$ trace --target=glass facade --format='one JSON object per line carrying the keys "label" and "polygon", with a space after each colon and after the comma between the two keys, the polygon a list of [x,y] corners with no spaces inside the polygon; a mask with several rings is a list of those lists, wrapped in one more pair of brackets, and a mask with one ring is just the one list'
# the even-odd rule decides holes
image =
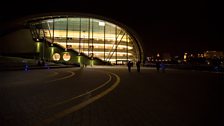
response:
{"label": "glass facade", "polygon": [[40,20],[36,20],[29,23],[32,35],[34,39],[43,39],[47,40],[47,42],[59,45],[66,49],[72,49],[80,54],[83,53],[91,58],[96,57],[104,61],[109,62],[113,64],[121,64],[125,63],[129,60],[134,62],[141,59],[139,46],[137,46],[136,42],[129,33],[119,26],[107,21],[102,20],[94,18],[78,17],[57,17],[59,18],[53,17],[55,18],[49,18]]}

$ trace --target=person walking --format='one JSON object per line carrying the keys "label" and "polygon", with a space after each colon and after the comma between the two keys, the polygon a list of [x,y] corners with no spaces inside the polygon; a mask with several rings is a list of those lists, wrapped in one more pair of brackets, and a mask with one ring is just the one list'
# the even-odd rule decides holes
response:
{"label": "person walking", "polygon": [[156,64],[156,68],[158,72],[160,68],[160,64],[157,60]]}
{"label": "person walking", "polygon": [[136,64],[137,68],[137,71],[140,72],[140,66],[141,62],[139,61],[138,60]]}
{"label": "person walking", "polygon": [[161,61],[160,67],[162,72],[165,72],[165,64],[162,62]]}
{"label": "person walking", "polygon": [[128,71],[131,72],[131,65],[132,67],[131,61],[128,61],[127,65],[128,67]]}

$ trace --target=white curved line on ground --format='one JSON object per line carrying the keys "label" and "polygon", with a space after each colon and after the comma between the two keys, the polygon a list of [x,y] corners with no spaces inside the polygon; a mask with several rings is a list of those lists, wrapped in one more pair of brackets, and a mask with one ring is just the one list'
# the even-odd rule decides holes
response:
{"label": "white curved line on ground", "polygon": [[52,77],[58,75],[59,73],[55,71],[52,71],[52,74],[50,74],[46,77]]}
{"label": "white curved line on ground", "polygon": [[68,73],[72,73],[70,75],[59,78],[52,80],[44,82],[46,83],[50,83],[56,81],[63,80],[69,78],[70,78],[75,75],[75,73],[71,71],[67,71]]}
{"label": "white curved line on ground", "polygon": [[61,118],[65,116],[82,108],[97,100],[106,95],[113,90],[118,86],[120,82],[120,78],[117,74],[113,73],[110,72],[110,74],[114,75],[116,78],[116,80],[114,84],[111,84],[113,85],[109,88],[105,90],[99,94],[98,94],[95,96],[89,99],[78,104],[74,106],[64,110],[61,112],[57,113],[54,115],[50,117],[35,125],[36,126],[41,126],[47,124],[49,124],[57,119]]}
{"label": "white curved line on ground", "polygon": [[95,91],[105,86],[110,82],[112,77],[111,76],[110,74],[106,74],[109,76],[109,79],[101,85],[98,87],[89,91],[88,91],[85,93],[74,97],[61,102],[55,104],[51,106],[46,107],[49,108],[55,107],[59,105],[64,104],[71,101],[84,96],[90,94]]}

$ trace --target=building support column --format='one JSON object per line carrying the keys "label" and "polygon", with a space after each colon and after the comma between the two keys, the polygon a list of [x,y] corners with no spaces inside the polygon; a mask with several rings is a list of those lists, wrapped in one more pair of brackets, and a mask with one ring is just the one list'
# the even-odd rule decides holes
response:
{"label": "building support column", "polygon": [[90,47],[89,49],[90,45],[89,47],[90,37],[90,19],[89,17],[88,30],[88,49],[87,47],[88,51],[88,58],[89,56],[89,51]]}
{"label": "building support column", "polygon": [[55,25],[55,21],[53,17],[53,32],[52,43],[54,43],[54,35]]}
{"label": "building support column", "polygon": [[106,25],[104,25],[104,62],[105,60],[105,33],[106,27],[105,29]]}
{"label": "building support column", "polygon": [[79,27],[80,25],[79,30],[79,54],[77,55],[80,55],[81,47],[80,48],[81,44],[81,17],[80,20]]}
{"label": "building support column", "polygon": [[128,35],[126,33],[126,51],[127,55],[126,53],[127,57],[127,63],[129,59],[128,58],[128,46],[129,42],[128,39]]}
{"label": "building support column", "polygon": [[93,25],[94,27],[93,22],[93,18],[92,20],[92,53],[91,58],[92,60],[94,55],[93,52],[93,47],[94,49],[93,43],[93,39],[94,41],[93,36],[93,27],[94,29]]}
{"label": "building support column", "polygon": [[[117,47],[117,43],[118,45],[117,41],[117,37],[118,39],[117,34],[117,25],[115,28],[115,44],[116,46],[115,47]],[[116,63],[115,63],[117,66],[117,48],[116,48],[115,49],[116,53],[115,54],[115,59]]]}
{"label": "building support column", "polygon": [[68,45],[67,46],[68,36],[68,18],[67,16],[66,27],[66,46],[65,51],[67,51]]}

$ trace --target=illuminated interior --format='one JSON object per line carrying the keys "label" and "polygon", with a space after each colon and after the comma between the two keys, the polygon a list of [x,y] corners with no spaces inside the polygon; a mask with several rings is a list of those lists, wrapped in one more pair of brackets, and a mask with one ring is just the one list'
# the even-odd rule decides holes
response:
{"label": "illuminated interior", "polygon": [[97,19],[93,18],[71,17],[57,17],[53,18],[49,18],[36,21],[33,21],[30,25],[33,38],[39,39],[44,38],[49,42],[54,44],[58,44],[64,48],[73,49],[79,53],[83,53],[89,57],[96,57],[104,61],[108,61],[112,63],[116,63],[122,61],[126,62],[127,60],[136,61],[140,59],[139,52],[139,47],[136,46],[136,42],[129,33],[120,27],[110,22]]}

